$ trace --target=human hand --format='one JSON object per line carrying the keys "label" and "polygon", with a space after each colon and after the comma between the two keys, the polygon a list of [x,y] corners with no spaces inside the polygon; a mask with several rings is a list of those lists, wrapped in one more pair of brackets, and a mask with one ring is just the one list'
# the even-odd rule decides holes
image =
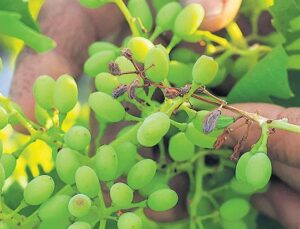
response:
{"label": "human hand", "polygon": [[[265,193],[257,194],[252,197],[253,203],[256,208],[267,215],[279,221],[286,228],[299,228],[300,226],[299,210],[300,202],[300,156],[299,152],[300,146],[300,139],[299,134],[278,130],[276,132],[270,135],[268,143],[268,154],[272,162],[273,173],[281,180],[272,180],[269,188]],[[300,108],[284,108],[279,106],[268,104],[250,104],[236,104],[234,106],[246,111],[252,112],[256,112],[265,117],[272,119],[276,119],[287,118],[290,123],[300,125]],[[252,144],[253,144],[258,140],[260,133],[260,128],[254,124],[250,128],[249,135],[245,150],[249,150]],[[236,144],[237,142],[245,132],[245,128],[240,128],[232,133],[227,143],[232,146]],[[231,127],[239,126],[244,121],[240,120]]]}
{"label": "human hand", "polygon": [[[96,40],[103,39],[108,35],[122,32],[123,23],[123,18],[116,6],[112,4],[108,4],[98,9],[86,9],[80,6],[78,1],[50,0],[45,3],[40,14],[40,25],[43,32],[56,41],[57,46],[53,51],[42,54],[38,54],[26,48],[19,58],[16,68],[11,89],[11,98],[22,107],[26,116],[33,120],[34,118],[34,102],[32,90],[33,83],[38,76],[45,74],[56,78],[65,73],[78,77],[81,75],[82,67],[84,61],[87,57],[87,49],[90,43]],[[214,31],[222,28],[231,21],[236,14],[240,5],[241,0],[214,1],[213,6],[210,0],[199,0],[206,10],[206,16],[203,22],[203,29]],[[183,0],[182,3],[186,4],[192,1]]]}

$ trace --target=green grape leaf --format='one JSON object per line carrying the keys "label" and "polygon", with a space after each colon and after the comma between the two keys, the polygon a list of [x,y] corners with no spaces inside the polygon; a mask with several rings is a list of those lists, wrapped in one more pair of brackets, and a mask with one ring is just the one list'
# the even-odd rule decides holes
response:
{"label": "green grape leaf", "polygon": [[291,98],[293,95],[288,82],[288,76],[286,68],[287,68],[288,58],[287,54],[281,46],[277,46],[266,56],[256,64],[256,66],[246,73],[244,77],[238,82],[235,85],[229,94],[227,99],[230,103],[241,102],[265,102],[272,103],[272,97],[286,99]]}
{"label": "green grape leaf", "polygon": [[281,33],[284,37],[286,42],[284,43],[288,44],[291,43],[300,37],[300,24],[297,22],[300,21],[299,14],[300,16],[300,1],[298,0],[277,0],[273,3],[275,4],[270,8],[270,12],[273,18],[272,23],[276,30]]}
{"label": "green grape leaf", "polygon": [[12,0],[14,1],[8,0],[1,0],[0,3],[0,10],[2,11],[18,13],[21,16],[20,21],[26,25],[27,26],[39,32],[40,30],[37,23],[33,19],[28,7],[28,1],[18,0]]}

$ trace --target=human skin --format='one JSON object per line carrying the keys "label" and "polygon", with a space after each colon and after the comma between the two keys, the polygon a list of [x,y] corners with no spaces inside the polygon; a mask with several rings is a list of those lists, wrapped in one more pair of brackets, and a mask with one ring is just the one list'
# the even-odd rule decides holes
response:
{"label": "human skin", "polygon": [[[87,48],[93,41],[105,38],[110,34],[121,34],[125,25],[122,15],[114,5],[110,4],[106,5],[99,9],[85,9],[79,5],[77,1],[59,0],[47,0],[40,14],[39,21],[42,31],[57,42],[57,46],[53,51],[42,54],[38,54],[26,48],[20,56],[16,67],[11,92],[12,99],[21,105],[26,115],[34,120],[34,103],[32,91],[32,86],[34,81],[39,75],[47,74],[57,79],[61,74],[67,73],[77,78],[81,75],[81,71],[84,61],[87,57]],[[300,196],[298,192],[300,189],[300,135],[282,131],[276,131],[270,137],[268,144],[268,153],[272,160],[273,169],[273,173],[279,177],[284,182],[272,182],[267,192],[262,194],[257,194],[253,196],[253,204],[260,210],[266,214],[278,220],[287,228],[300,228],[300,217],[298,217],[300,207]],[[184,0],[183,3],[199,1],[203,5],[206,10],[206,17],[203,23],[203,27],[211,31],[219,30],[228,24],[236,14],[240,4],[241,0],[214,0],[214,5],[211,4],[212,0]],[[300,125],[300,108],[284,108],[279,106],[267,104],[236,104],[235,106],[247,111],[256,112],[268,118],[278,118],[287,117],[291,123]],[[248,149],[257,139],[259,135],[259,126],[252,125],[247,145]],[[227,144],[233,146],[238,140],[243,132],[242,128],[232,133]],[[172,215],[168,218],[172,219]]]}

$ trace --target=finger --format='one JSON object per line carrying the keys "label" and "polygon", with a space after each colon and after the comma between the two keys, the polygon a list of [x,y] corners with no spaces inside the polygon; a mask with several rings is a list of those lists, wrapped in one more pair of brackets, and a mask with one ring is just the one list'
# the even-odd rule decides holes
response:
{"label": "finger", "polygon": [[287,186],[281,183],[275,182],[277,183],[271,183],[269,190],[265,193],[261,194],[256,194],[253,198],[253,203],[256,208],[261,211],[281,222],[285,228],[296,229],[300,227],[299,209],[300,203],[300,194]]}
{"label": "finger", "polygon": [[300,169],[298,168],[292,167],[280,162],[276,161],[272,161],[272,165],[273,173],[277,175],[278,177],[292,188],[297,191],[300,191]]}
{"label": "finger", "polygon": [[[111,4],[106,5],[96,10],[91,10],[85,9],[79,5],[78,1],[52,0],[48,0],[43,7],[39,19],[41,28],[44,33],[56,41],[57,47],[51,52],[40,54],[35,53],[30,50],[26,49],[19,59],[17,64],[11,89],[11,98],[15,101],[24,109],[24,113],[31,119],[34,119],[34,103],[32,91],[32,86],[36,78],[40,75],[46,74],[56,78],[62,74],[67,73],[78,77],[81,73],[83,63],[87,56],[87,49],[89,44],[101,36],[114,31],[117,27],[115,23],[119,20],[117,8]],[[112,18],[108,19],[107,11]]]}
{"label": "finger", "polygon": [[205,18],[200,27],[202,29],[212,31],[216,31],[221,29],[227,26],[234,18],[237,14],[241,4],[242,0],[213,0],[215,1],[209,0],[181,0],[181,1],[184,5],[192,3],[201,3],[205,10]]}
{"label": "finger", "polygon": [[[272,159],[280,162],[285,163],[290,166],[299,167],[300,163],[300,156],[299,152],[300,144],[300,135],[292,132],[279,130],[275,130],[276,133],[270,134],[268,141],[268,154]],[[250,112],[256,112],[260,115],[272,119],[278,119],[287,118],[290,123],[300,125],[300,108],[284,108],[280,106],[270,104],[256,103],[247,103],[243,104],[235,104],[234,107]],[[248,139],[245,147],[245,151],[250,149],[252,145],[256,143],[260,135],[260,128],[257,124],[253,124],[250,128]],[[241,138],[245,134],[246,130],[246,125],[244,125],[243,128],[239,128],[232,132],[227,142],[228,145],[234,146]],[[242,124],[245,121],[241,119],[232,125],[233,129]],[[236,116],[236,114],[224,110],[224,114]]]}

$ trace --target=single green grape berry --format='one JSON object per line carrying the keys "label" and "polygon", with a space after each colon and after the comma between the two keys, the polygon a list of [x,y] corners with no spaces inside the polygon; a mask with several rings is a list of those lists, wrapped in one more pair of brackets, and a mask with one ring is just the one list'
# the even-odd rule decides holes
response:
{"label": "single green grape berry", "polygon": [[24,199],[27,204],[32,205],[39,205],[47,200],[52,194],[54,190],[55,184],[51,176],[46,175],[42,175],[35,178],[28,183],[24,190]]}
{"label": "single green grape berry", "polygon": [[99,147],[96,153],[95,158],[95,165],[97,173],[99,179],[103,181],[110,181],[116,178],[118,169],[118,158],[116,153],[112,146],[108,145],[101,145],[103,146]]}
{"label": "single green grape berry", "polygon": [[247,165],[249,160],[252,156],[253,155],[252,152],[247,152],[243,154],[239,159],[236,166],[236,179],[239,181],[248,183],[246,177],[246,173],[245,173]]}
{"label": "single green grape berry", "polygon": [[170,127],[170,119],[165,113],[161,112],[157,112],[152,114],[145,119],[142,124],[138,130],[137,135],[138,142],[142,145],[147,147],[151,147],[159,143],[159,142],[162,138],[168,131]]}
{"label": "single green grape berry", "polygon": [[245,174],[247,183],[258,189],[260,189],[267,185],[270,179],[272,172],[272,167],[271,162],[269,158],[266,153],[260,152],[253,154],[248,161],[248,162],[245,168]]}
{"label": "single green grape berry", "polygon": [[[118,65],[121,72],[122,73],[135,72],[136,70],[134,66],[130,60],[123,56],[120,56],[116,58],[115,63]],[[134,80],[138,78],[137,74],[135,73],[131,73],[129,74],[123,74],[117,77],[119,84],[123,84],[127,85],[131,84]]]}
{"label": "single green grape berry", "polygon": [[131,167],[136,163],[137,157],[138,154],[136,145],[130,142],[124,142],[120,144],[119,144],[115,147],[114,148],[118,158],[118,162],[119,161],[123,163],[118,163],[118,167],[117,176],[119,176],[123,174],[127,174]]}
{"label": "single green grape berry", "polygon": [[59,228],[63,229],[68,228],[68,227],[71,223],[68,218],[62,218],[58,220],[48,220],[42,221],[39,225],[38,229],[48,229]]}
{"label": "single green grape berry", "polygon": [[239,220],[243,218],[247,215],[250,210],[250,205],[248,201],[244,199],[240,198],[232,198],[223,203],[220,208],[220,214],[222,218],[221,219],[234,221],[235,220]]}
{"label": "single green grape berry", "polygon": [[115,52],[119,51],[119,48],[115,45],[109,42],[103,41],[96,41],[98,42],[94,42],[89,46],[88,51],[89,56],[91,56],[97,53],[104,51],[115,51]]}
{"label": "single green grape berry", "polygon": [[161,172],[157,172],[151,181],[146,185],[143,188],[139,189],[139,193],[143,196],[145,197],[148,196],[154,192],[158,190],[163,189],[169,188],[168,184],[167,175]]}
{"label": "single green grape berry", "polygon": [[74,223],[67,228],[69,229],[91,229],[91,227],[89,223],[81,221],[78,221]]}
{"label": "single green grape berry", "polygon": [[103,72],[103,73],[98,74],[95,79],[95,84],[97,91],[103,92],[109,95],[112,95],[112,93],[120,84],[118,80],[118,77],[111,75],[113,74]]}
{"label": "single green grape berry", "polygon": [[0,194],[1,192],[5,182],[6,176],[5,175],[5,171],[1,163],[0,164]]}
{"label": "single green grape berry", "polygon": [[7,178],[12,175],[12,174],[14,171],[16,167],[16,158],[11,154],[3,154],[1,157],[1,163],[5,171],[6,178]]}
{"label": "single green grape berry", "polygon": [[195,64],[194,64],[192,72],[193,80],[196,84],[202,85],[206,85],[212,82],[216,76],[216,75],[218,71],[218,63],[211,57],[205,56],[207,55],[201,55],[203,56],[199,57]]}
{"label": "single green grape berry", "polygon": [[39,106],[47,110],[48,110],[52,109],[54,105],[53,102],[53,96],[55,84],[55,80],[51,77],[47,75],[42,75],[37,78],[34,83],[33,90],[34,96],[36,101]]}
{"label": "single green grape berry", "polygon": [[86,147],[90,144],[91,138],[91,136],[90,131],[86,128],[82,126],[73,126],[65,133],[64,137],[64,141],[67,145],[69,147],[74,150],[78,150],[79,151],[86,149]]}
{"label": "single green grape berry", "polygon": [[38,215],[40,219],[44,221],[47,220],[58,220],[62,218],[66,218],[69,216],[68,205],[69,202],[71,197],[67,195],[56,195],[54,196],[42,204],[38,210]]}
{"label": "single green grape berry", "polygon": [[60,76],[55,83],[53,94],[53,102],[55,107],[62,113],[66,113],[73,109],[75,106],[77,102],[78,96],[78,90],[77,85],[73,77],[70,76],[65,74],[65,75]]}
{"label": "single green grape berry", "polygon": [[96,197],[100,190],[100,186],[98,178],[96,172],[91,168],[87,166],[82,166],[78,168],[75,174],[75,178],[76,186],[79,192],[86,195],[91,198],[92,198]]}
{"label": "single green grape berry", "polygon": [[148,197],[147,204],[149,207],[151,209],[155,211],[164,211],[168,210],[172,208],[176,205],[178,201],[178,197],[176,192],[170,189],[161,189],[154,192]]}
{"label": "single green grape berry", "polygon": [[117,224],[118,228],[119,229],[142,229],[142,221],[139,216],[138,217],[135,213],[129,212],[125,212],[127,213],[122,214],[119,219]]}
{"label": "single green grape berry", "polygon": [[9,119],[9,117],[5,109],[1,106],[0,107],[0,130],[4,128],[8,123]]}
{"label": "single green grape berry", "polygon": [[[142,21],[141,22],[145,29],[149,32],[152,30],[153,24],[153,20],[151,10],[146,0],[129,0],[127,4],[127,6],[131,14],[134,18],[139,18],[137,19]],[[142,32],[143,32],[139,25],[138,28],[142,34]]]}
{"label": "single green grape berry", "polygon": [[156,26],[158,26],[164,31],[171,30],[173,29],[175,20],[177,16],[182,9],[181,5],[177,2],[170,2],[163,6],[158,12],[156,18]]}
{"label": "single green grape berry", "polygon": [[189,65],[177,61],[171,60],[169,66],[169,72],[167,78],[169,81],[171,83],[178,87],[182,87],[191,82],[192,80],[192,67]]}
{"label": "single green grape berry", "polygon": [[221,225],[222,223],[223,229],[247,229],[248,227],[246,223],[242,220],[237,220],[233,221],[229,220],[222,220]]}
{"label": "single green grape berry", "polygon": [[102,92],[94,92],[96,93],[92,93],[89,97],[88,103],[89,105],[96,114],[98,116],[109,122],[118,122],[122,120],[124,118],[125,114],[125,110],[121,103],[110,96]]}
{"label": "single green grape berry", "polygon": [[72,216],[73,215],[75,217],[82,217],[88,214],[89,211],[92,203],[89,197],[83,194],[77,194],[71,198],[68,204],[68,209]]}
{"label": "single green grape berry", "polygon": [[82,221],[83,222],[89,223],[89,224],[93,229],[99,220],[99,207],[94,205],[93,203],[88,214],[82,217],[77,218],[78,221]]}
{"label": "single green grape berry", "polygon": [[177,15],[174,26],[174,33],[179,36],[183,38],[186,36],[193,34],[199,27],[202,22],[204,18],[204,13],[205,15],[204,9],[201,5],[196,3],[193,3],[188,5]]}
{"label": "single green grape berry", "polygon": [[59,177],[64,183],[69,184],[74,184],[75,182],[75,174],[77,170],[80,166],[80,163],[77,157],[76,152],[77,151],[74,151],[69,148],[62,148],[58,153],[56,159],[56,170]]}
{"label": "single green grape berry", "polygon": [[172,60],[180,62],[180,63],[189,64],[196,62],[199,56],[199,54],[198,54],[191,49],[182,47],[180,47],[175,49],[171,52],[170,56]]}
{"label": "single green grape berry", "polygon": [[113,185],[110,190],[110,195],[113,205],[121,208],[126,207],[130,205],[133,199],[133,190],[127,185],[123,183],[117,183]]}
{"label": "single green grape berry", "polygon": [[89,76],[94,77],[100,73],[103,72],[108,72],[109,70],[109,63],[113,61],[116,57],[116,55],[115,51],[107,50],[109,51],[105,51],[99,52],[95,54],[88,58],[84,64],[84,72]]}
{"label": "single green grape berry", "polygon": [[148,78],[152,81],[159,83],[164,80],[167,76],[169,71],[169,57],[167,53],[160,48],[156,47],[155,47],[151,49],[150,49],[145,58],[145,64],[146,74]]}
{"label": "single green grape berry", "polygon": [[182,132],[172,136],[169,142],[169,153],[171,158],[175,161],[183,161],[191,159],[193,156],[195,151],[195,147],[193,143],[186,137],[185,133]]}
{"label": "single green grape berry", "polygon": [[150,159],[143,159],[135,164],[130,170],[127,177],[127,182],[130,187],[134,189],[140,189],[149,183],[150,183],[154,176],[156,172],[157,167],[156,162]]}
{"label": "single green grape berry", "polygon": [[141,37],[132,37],[128,42],[127,47],[129,48],[133,55],[133,58],[138,61],[143,63],[145,60],[147,54],[150,50],[150,49],[154,47],[154,46],[152,43],[152,42],[145,38]]}

